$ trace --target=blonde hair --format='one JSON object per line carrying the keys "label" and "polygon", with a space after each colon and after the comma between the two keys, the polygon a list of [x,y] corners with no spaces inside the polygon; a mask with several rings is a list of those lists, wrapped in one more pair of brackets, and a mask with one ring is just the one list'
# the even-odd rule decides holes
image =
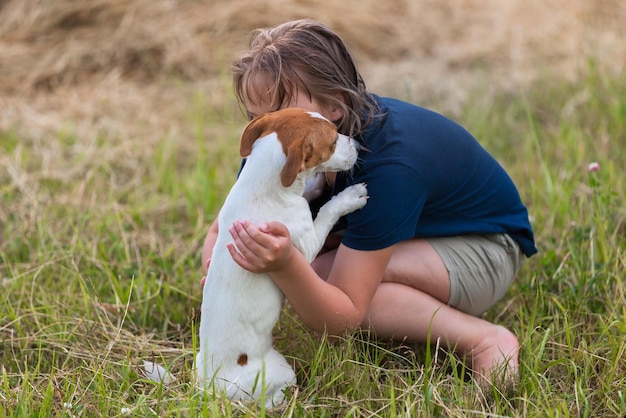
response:
{"label": "blonde hair", "polygon": [[232,70],[235,93],[240,105],[245,108],[244,103],[255,103],[258,98],[254,91],[255,77],[262,76],[268,81],[270,98],[276,110],[290,102],[297,89],[304,92],[311,98],[319,102],[321,106],[338,106],[343,110],[341,119],[336,122],[339,132],[353,136],[362,133],[379,111],[376,102],[370,95],[351,55],[341,38],[320,22],[304,19],[285,23],[272,28],[258,29],[252,32],[248,51],[243,54],[233,63]]}

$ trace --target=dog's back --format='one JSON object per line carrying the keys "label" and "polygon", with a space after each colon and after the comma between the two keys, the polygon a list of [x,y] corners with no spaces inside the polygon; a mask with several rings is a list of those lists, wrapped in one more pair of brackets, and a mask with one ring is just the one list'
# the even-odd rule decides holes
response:
{"label": "dog's back", "polygon": [[272,347],[272,330],[279,317],[284,298],[282,293],[267,274],[254,274],[241,268],[232,258],[226,246],[232,239],[228,230],[235,221],[244,219],[256,225],[271,221],[279,221],[287,227],[293,244],[310,263],[320,249],[331,228],[340,217],[364,206],[367,199],[365,185],[353,185],[322,206],[314,222],[307,202],[303,197],[305,181],[317,172],[348,170],[357,160],[359,145],[351,138],[338,134],[333,124],[318,114],[296,109],[285,109],[258,118],[249,123],[242,135],[239,153],[248,159],[219,214],[218,234],[204,288],[200,330],[200,351],[195,362],[200,385],[224,391],[230,399],[259,399],[265,393],[267,406],[280,404],[284,399],[283,389],[295,383],[295,373],[283,356]]}
{"label": "dog's back", "polygon": [[[226,344],[237,346],[244,343],[239,335],[246,335],[251,332],[266,336],[278,319],[283,300],[282,293],[267,274],[254,274],[235,264],[225,245],[233,241],[228,230],[234,221],[245,219],[256,225],[270,221],[282,222],[290,232],[293,244],[310,260],[314,257],[314,250],[307,240],[313,233],[313,221],[306,199],[279,185],[279,168],[282,166],[280,144],[271,136],[259,140],[226,199],[219,216],[218,238],[215,244],[203,294],[203,305],[202,314],[217,315],[228,318],[228,325],[222,325],[221,321],[212,320],[209,329],[216,331],[210,336],[233,334],[233,326],[240,327],[242,333],[228,341],[216,342],[208,341],[209,345]],[[272,341],[265,341],[262,347],[254,347],[258,350],[267,350]]]}
{"label": "dog's back", "polygon": [[[234,262],[226,247],[232,240],[228,230],[234,221],[245,219],[254,224],[275,220],[283,223],[289,228],[294,224],[301,230],[303,224],[313,226],[306,201],[299,195],[292,196],[279,183],[279,170],[271,168],[280,166],[280,162],[282,151],[275,149],[279,144],[270,137],[259,141],[226,199],[219,216],[218,238],[215,244],[203,294],[202,318],[200,332],[201,349],[197,363],[200,379],[213,377],[224,382],[213,382],[226,388],[230,399],[257,397],[245,390],[237,393],[240,388],[251,389],[263,362],[286,363],[278,365],[279,376],[271,376],[276,382],[266,380],[268,384],[278,384],[282,386],[295,380],[295,375],[282,356],[272,348],[272,330],[280,315],[284,298],[282,293],[267,274],[255,274],[243,269]],[[309,219],[293,218],[293,214],[298,213],[309,213]],[[294,206],[304,206],[298,212]]]}

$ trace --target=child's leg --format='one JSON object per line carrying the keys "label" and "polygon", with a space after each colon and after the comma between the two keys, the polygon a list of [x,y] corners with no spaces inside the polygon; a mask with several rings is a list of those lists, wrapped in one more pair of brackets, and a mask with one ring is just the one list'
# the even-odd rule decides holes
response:
{"label": "child's leg", "polygon": [[[430,342],[440,339],[442,344],[447,344],[470,362],[472,369],[490,379],[498,367],[507,366],[507,376],[515,376],[517,371],[519,345],[517,339],[510,331],[447,305],[451,292],[451,285],[461,287],[467,285],[457,281],[464,279],[457,273],[464,268],[463,263],[468,263],[473,270],[472,260],[476,259],[475,265],[482,269],[481,263],[484,258],[480,253],[484,250],[491,253],[494,249],[493,241],[477,239],[469,243],[441,242],[436,246],[449,246],[451,253],[456,253],[458,257],[446,256],[447,267],[440,255],[429,241],[417,239],[400,243],[396,246],[383,280],[370,306],[368,315],[362,326],[371,329],[378,336],[409,340],[423,343],[427,341],[430,333]],[[462,300],[478,300],[480,307],[465,303],[463,307],[469,311],[481,312],[494,304],[503,292],[492,292],[486,287],[493,287],[489,279],[482,289],[480,280],[475,280],[464,291]],[[326,277],[334,260],[335,250],[316,258],[313,266],[321,277]],[[504,283],[494,285],[498,288],[507,288],[513,277],[504,277]],[[486,270],[500,268],[488,260]],[[449,270],[454,270],[456,283],[451,283]],[[479,257],[474,257],[471,253],[475,246]],[[493,294],[490,300],[482,294]],[[490,277],[498,276],[493,271]],[[499,252],[497,244],[494,252]]]}
{"label": "child's leg", "polygon": [[440,340],[441,344],[453,348],[457,353],[468,361],[471,369],[480,374],[476,376],[480,380],[484,379],[491,380],[499,375],[493,375],[506,367],[506,381],[513,378],[517,375],[519,344],[517,338],[507,329],[455,309],[419,290],[400,284],[387,282],[381,284],[370,306],[368,316],[363,326],[370,329],[379,337],[406,338],[412,341],[425,343],[428,339],[432,343]]}

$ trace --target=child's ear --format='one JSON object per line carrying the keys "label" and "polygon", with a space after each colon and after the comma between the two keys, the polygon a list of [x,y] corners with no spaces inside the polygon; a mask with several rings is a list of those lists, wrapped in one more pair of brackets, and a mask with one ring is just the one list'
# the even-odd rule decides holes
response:
{"label": "child's ear", "polygon": [[337,93],[333,94],[336,100],[329,103],[326,109],[326,114],[328,115],[328,119],[332,122],[336,122],[340,120],[344,115],[344,110],[340,103],[345,103],[344,97],[342,93]]}

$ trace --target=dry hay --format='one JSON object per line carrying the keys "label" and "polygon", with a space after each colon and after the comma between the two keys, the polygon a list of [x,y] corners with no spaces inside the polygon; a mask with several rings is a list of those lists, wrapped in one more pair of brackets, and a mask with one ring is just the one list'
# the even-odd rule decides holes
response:
{"label": "dry hay", "polygon": [[216,104],[229,98],[227,70],[231,58],[246,45],[249,30],[305,16],[324,21],[342,36],[354,52],[370,88],[383,94],[408,95],[417,101],[435,98],[451,112],[465,99],[465,93],[483,85],[495,90],[523,88],[539,77],[556,76],[573,80],[582,73],[591,57],[603,68],[615,72],[624,71],[626,6],[621,0],[414,0],[315,2],[308,0],[89,0],[5,0],[0,6],[0,130],[15,129],[22,134],[37,137],[55,132],[68,123],[75,125],[79,135],[92,135],[105,129],[109,134],[143,137],[170,132],[185,134],[190,91],[200,91]]}

